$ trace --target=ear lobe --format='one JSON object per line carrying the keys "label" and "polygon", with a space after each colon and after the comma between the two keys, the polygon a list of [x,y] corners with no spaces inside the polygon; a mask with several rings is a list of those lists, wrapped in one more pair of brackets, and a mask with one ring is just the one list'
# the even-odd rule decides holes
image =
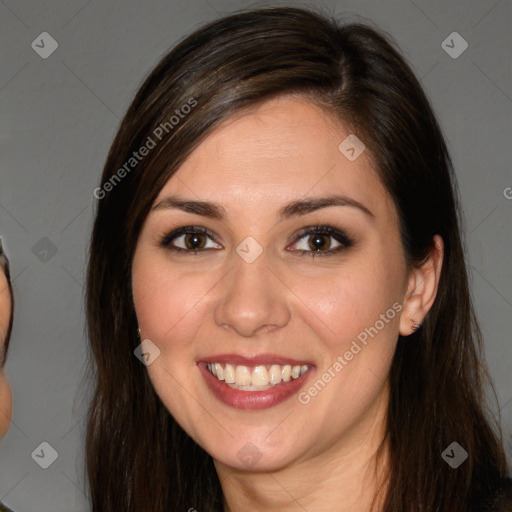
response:
{"label": "ear lobe", "polygon": [[417,330],[414,326],[420,325],[430,309],[436,298],[444,254],[444,244],[442,239],[438,234],[433,237],[433,247],[428,258],[421,266],[412,269],[408,278],[407,292],[404,298],[402,313],[400,319],[399,333],[403,336],[408,336]]}

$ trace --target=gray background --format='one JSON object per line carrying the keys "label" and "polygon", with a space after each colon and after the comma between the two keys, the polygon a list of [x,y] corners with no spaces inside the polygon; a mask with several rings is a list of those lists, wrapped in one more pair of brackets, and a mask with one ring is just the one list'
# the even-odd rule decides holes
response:
{"label": "gray background", "polygon": [[[171,46],[205,22],[241,8],[279,3],[220,0],[179,0],[168,2],[74,0],[41,2],[24,0],[10,0],[0,3],[0,95],[1,131],[0,232],[12,263],[16,301],[16,318],[7,370],[14,392],[14,423],[0,447],[0,498],[18,511],[84,511],[88,509],[83,472],[84,415],[88,392],[84,381],[86,349],[83,306],[83,281],[94,203],[92,195],[118,124],[142,79]],[[512,406],[511,361],[512,275],[510,271],[512,202],[506,192],[512,185],[511,1],[507,0],[450,1],[388,0],[384,1],[327,1],[310,3],[359,21],[371,20],[395,38],[423,84],[432,102],[447,138],[457,172],[466,221],[467,239],[474,299],[486,342],[488,364],[496,385],[501,413],[507,451],[512,454]],[[40,468],[30,454],[45,440],[58,452],[58,459],[47,469]],[[58,42],[58,48],[48,59],[42,59],[30,45],[45,30]],[[470,44],[457,60],[449,56],[440,44],[455,30]],[[305,5],[298,2],[285,2],[289,5]]]}

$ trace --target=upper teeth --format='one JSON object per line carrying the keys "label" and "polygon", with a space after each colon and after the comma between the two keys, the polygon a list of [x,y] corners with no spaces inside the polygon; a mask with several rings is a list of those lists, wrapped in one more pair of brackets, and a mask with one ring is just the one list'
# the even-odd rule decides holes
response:
{"label": "upper teeth", "polygon": [[269,365],[263,365],[252,367],[241,365],[236,365],[216,363],[207,363],[208,370],[220,380],[224,380],[231,387],[263,386],[270,387],[283,381],[287,382],[302,375],[309,369],[309,365],[282,365],[275,364]]}

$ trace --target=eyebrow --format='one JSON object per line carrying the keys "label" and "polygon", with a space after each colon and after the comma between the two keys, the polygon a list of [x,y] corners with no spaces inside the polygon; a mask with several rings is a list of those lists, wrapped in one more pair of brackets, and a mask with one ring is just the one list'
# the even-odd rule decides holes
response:
{"label": "eyebrow", "polygon": [[[324,208],[336,206],[344,206],[358,209],[373,220],[375,216],[372,211],[355,199],[342,195],[330,195],[328,196],[296,200],[280,208],[278,216],[280,221],[290,218],[295,217],[319,210]],[[226,210],[222,205],[212,202],[180,199],[174,196],[168,196],[152,207],[152,210],[171,209],[176,209],[218,220],[222,220],[225,218]]]}

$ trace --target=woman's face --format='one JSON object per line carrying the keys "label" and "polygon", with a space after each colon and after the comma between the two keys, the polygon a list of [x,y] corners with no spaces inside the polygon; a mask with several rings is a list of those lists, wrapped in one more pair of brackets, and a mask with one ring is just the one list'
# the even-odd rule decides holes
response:
{"label": "woman's face", "polygon": [[[0,267],[0,354],[2,354],[6,340],[11,314],[12,300],[6,277],[2,269]],[[10,425],[12,413],[12,396],[10,387],[2,368],[0,366],[0,438],[6,435]]]}
{"label": "woman's face", "polygon": [[[146,367],[158,396],[187,433],[220,463],[241,469],[252,467],[266,471],[309,460],[331,449],[350,450],[364,432],[383,427],[388,395],[388,373],[398,334],[401,305],[407,286],[407,273],[395,207],[374,169],[367,150],[354,160],[358,149],[348,142],[338,148],[350,133],[313,104],[293,97],[281,97],[264,103],[227,122],[204,140],[162,189],[142,229],[134,257],[132,272],[134,301],[142,338],[151,340],[161,353]],[[177,200],[213,204],[194,208],[177,207]],[[220,363],[219,376],[213,376],[206,363]],[[339,198],[338,204],[322,204],[322,198]],[[189,225],[191,234],[172,232]],[[233,389],[236,384],[259,387]],[[305,373],[298,377],[296,366]]]}

